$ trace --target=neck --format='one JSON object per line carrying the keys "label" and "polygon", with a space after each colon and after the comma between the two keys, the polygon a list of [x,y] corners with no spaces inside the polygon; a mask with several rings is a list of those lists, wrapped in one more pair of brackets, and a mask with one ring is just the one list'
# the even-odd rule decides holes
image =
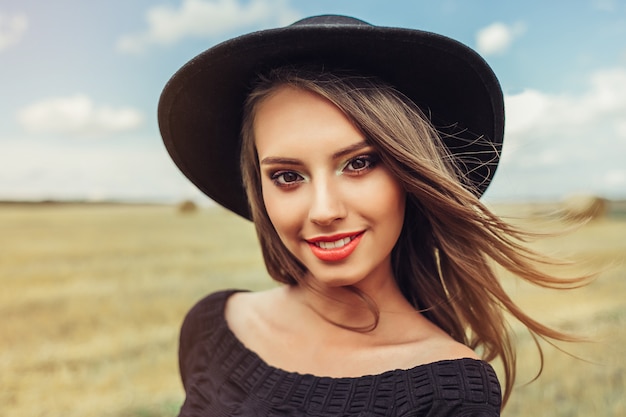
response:
{"label": "neck", "polygon": [[394,279],[379,281],[374,285],[366,285],[333,287],[317,285],[302,285],[294,287],[291,290],[299,301],[323,320],[337,327],[362,332],[375,332],[381,323],[388,323],[388,318],[398,314],[413,313],[414,309],[403,296]]}

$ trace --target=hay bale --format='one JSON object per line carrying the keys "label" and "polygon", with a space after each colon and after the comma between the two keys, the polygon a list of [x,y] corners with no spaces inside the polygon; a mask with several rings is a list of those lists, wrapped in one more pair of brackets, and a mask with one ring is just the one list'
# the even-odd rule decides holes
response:
{"label": "hay bale", "polygon": [[186,214],[195,213],[198,209],[196,203],[190,200],[186,200],[178,204],[177,211],[182,214]]}
{"label": "hay bale", "polygon": [[563,200],[561,206],[564,218],[571,221],[580,221],[597,219],[606,216],[608,204],[605,199],[591,195],[573,195]]}

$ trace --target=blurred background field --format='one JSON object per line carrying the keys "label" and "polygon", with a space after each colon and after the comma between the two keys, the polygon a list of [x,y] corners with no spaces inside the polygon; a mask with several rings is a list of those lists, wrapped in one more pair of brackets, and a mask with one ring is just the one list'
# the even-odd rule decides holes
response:
{"label": "blurred background field", "polygon": [[[223,288],[261,289],[272,285],[264,270],[252,224],[218,208],[203,208],[185,213],[172,206],[53,204],[0,204],[0,415],[16,417],[99,416],[155,417],[175,415],[184,397],[177,370],[177,342],[179,327],[186,311],[205,294]],[[519,379],[504,416],[626,416],[626,297],[626,216],[613,212],[570,233],[535,243],[536,247],[556,256],[569,255],[581,263],[571,273],[604,270],[598,279],[583,289],[560,292],[550,291],[519,284],[504,275],[502,280],[513,297],[539,320],[588,338],[590,342],[560,345],[584,360],[568,356],[551,347],[546,347],[546,365],[542,377],[528,385],[539,364],[529,336],[519,333]],[[497,212],[514,217],[533,215],[547,206],[509,205],[495,207]],[[555,220],[549,226],[552,231],[564,225]],[[539,227],[539,223],[527,221],[530,226]]]}

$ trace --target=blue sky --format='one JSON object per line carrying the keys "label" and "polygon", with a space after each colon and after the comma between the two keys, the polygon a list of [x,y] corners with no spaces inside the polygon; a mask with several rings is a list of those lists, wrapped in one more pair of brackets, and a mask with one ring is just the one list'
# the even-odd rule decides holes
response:
{"label": "blue sky", "polygon": [[626,2],[620,0],[484,1],[461,0],[425,1],[322,0],[310,1],[282,0],[115,0],[92,2],[81,0],[1,0],[0,5],[0,200],[79,199],[96,200],[107,199],[173,201],[190,198],[202,203],[208,201],[175,169],[161,143],[156,120],[157,99],[166,81],[183,63],[207,48],[230,37],[260,29],[282,26],[309,15],[332,13],[352,15],[377,25],[406,27],[432,31],[450,36],[478,50],[494,68],[503,86],[508,113],[503,159],[495,179],[485,198],[490,201],[560,198],[575,193],[591,193],[611,198],[626,198]]}

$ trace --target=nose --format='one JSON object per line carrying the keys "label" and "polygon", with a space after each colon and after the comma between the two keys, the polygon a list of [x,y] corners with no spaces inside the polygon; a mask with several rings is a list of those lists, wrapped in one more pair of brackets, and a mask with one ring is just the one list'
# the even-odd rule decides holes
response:
{"label": "nose", "polygon": [[331,181],[318,181],[313,187],[313,194],[309,214],[310,221],[321,226],[328,226],[337,220],[345,218],[347,213],[339,187]]}

